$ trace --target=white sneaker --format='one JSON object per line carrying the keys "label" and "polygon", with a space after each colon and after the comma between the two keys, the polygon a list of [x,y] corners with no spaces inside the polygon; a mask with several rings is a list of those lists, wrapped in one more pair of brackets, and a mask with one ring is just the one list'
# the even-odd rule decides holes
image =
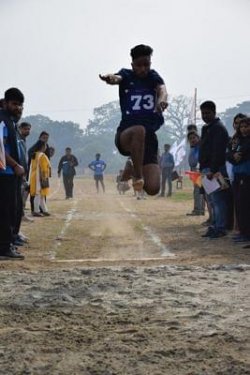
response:
{"label": "white sneaker", "polygon": [[22,219],[23,222],[34,222],[34,219],[25,215],[24,215]]}
{"label": "white sneaker", "polygon": [[18,235],[21,240],[26,243],[29,241],[29,237],[25,236],[23,233],[19,232]]}

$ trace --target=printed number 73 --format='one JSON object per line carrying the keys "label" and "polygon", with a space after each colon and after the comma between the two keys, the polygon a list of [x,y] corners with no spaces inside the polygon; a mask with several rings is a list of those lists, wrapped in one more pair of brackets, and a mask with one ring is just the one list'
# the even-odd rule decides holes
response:
{"label": "printed number 73", "polygon": [[141,95],[131,95],[131,101],[134,102],[133,107],[132,105],[132,110],[139,110],[143,109],[150,110],[154,108],[155,106],[154,100],[154,96],[149,94],[143,96]]}

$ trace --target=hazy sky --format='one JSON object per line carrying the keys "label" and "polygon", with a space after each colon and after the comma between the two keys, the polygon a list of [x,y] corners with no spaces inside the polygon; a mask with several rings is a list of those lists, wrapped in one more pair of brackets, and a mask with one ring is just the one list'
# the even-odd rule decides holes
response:
{"label": "hazy sky", "polygon": [[0,41],[1,47],[0,68],[0,96],[11,86],[19,87],[25,94],[25,115],[40,113],[59,120],[72,120],[84,127],[92,114],[93,108],[118,98],[118,87],[108,86],[99,80],[98,74],[115,72],[122,67],[130,67],[130,50],[134,45],[142,43],[151,45],[154,50],[152,65],[165,80],[170,95],[182,94],[192,96],[195,87],[198,87],[198,98],[203,99],[213,99],[218,105],[218,112],[243,100],[250,100],[250,50],[249,46],[250,34],[249,18],[250,14],[250,0],[57,0],[0,0]]}

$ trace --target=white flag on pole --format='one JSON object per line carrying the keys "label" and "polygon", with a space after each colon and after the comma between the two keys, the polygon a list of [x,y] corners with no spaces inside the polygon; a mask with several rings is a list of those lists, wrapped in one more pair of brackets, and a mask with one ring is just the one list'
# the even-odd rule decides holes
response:
{"label": "white flag on pole", "polygon": [[196,124],[196,110],[197,102],[196,104],[197,100],[197,89],[195,89],[194,94],[193,100],[192,101],[191,108],[188,120],[188,124]]}
{"label": "white flag on pole", "polygon": [[184,138],[177,146],[177,142],[174,143],[171,148],[170,151],[172,154],[174,158],[175,166],[176,167],[183,161],[186,154],[186,139]]}

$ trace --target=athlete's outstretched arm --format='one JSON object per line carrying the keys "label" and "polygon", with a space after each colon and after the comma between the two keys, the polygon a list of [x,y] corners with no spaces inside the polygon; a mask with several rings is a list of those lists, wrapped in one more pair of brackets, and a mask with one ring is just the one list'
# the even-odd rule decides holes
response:
{"label": "athlete's outstretched arm", "polygon": [[167,100],[168,96],[167,92],[166,87],[165,85],[158,85],[157,88],[157,110],[161,112],[162,112],[168,107],[168,103]]}
{"label": "athlete's outstretched arm", "polygon": [[108,84],[113,85],[119,84],[122,80],[122,77],[119,75],[111,74],[103,75],[99,74],[99,78],[104,81]]}

